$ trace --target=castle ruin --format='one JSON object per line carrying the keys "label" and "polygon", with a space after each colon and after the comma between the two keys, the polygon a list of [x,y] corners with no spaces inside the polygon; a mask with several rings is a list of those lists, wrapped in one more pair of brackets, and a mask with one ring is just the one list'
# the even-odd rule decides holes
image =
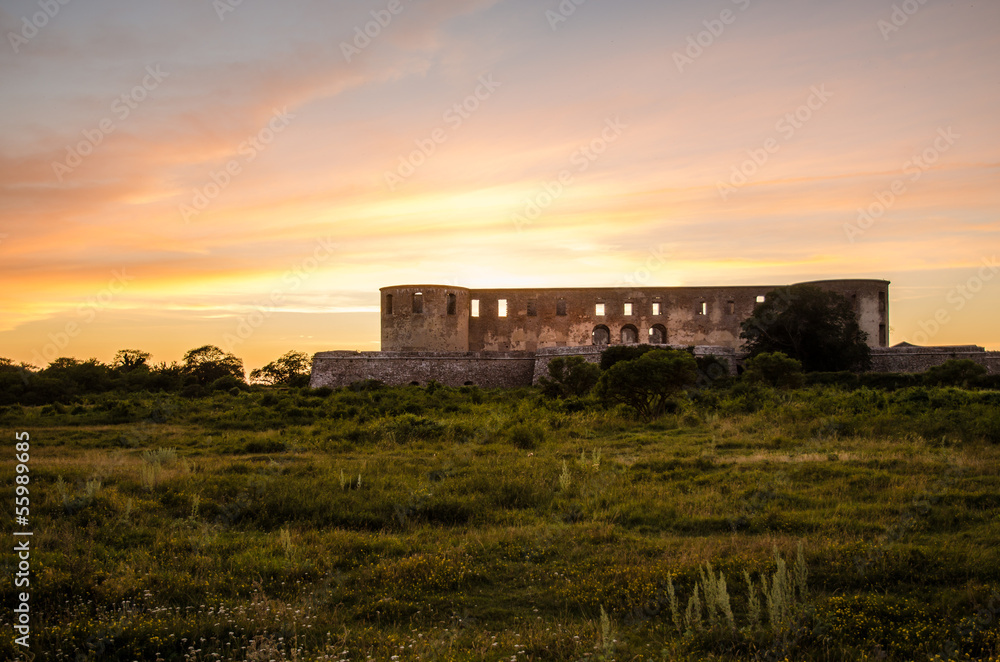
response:
{"label": "castle ruin", "polygon": [[[451,386],[513,387],[530,385],[547,374],[548,361],[557,356],[580,356],[595,363],[607,345],[644,343],[674,348],[693,347],[696,355],[712,354],[727,359],[733,371],[741,360],[741,325],[770,291],[782,292],[787,286],[665,287],[477,289],[429,284],[385,287],[380,290],[381,352],[336,351],[316,353],[313,363],[311,386],[344,386],[360,380],[376,379],[390,385],[425,384],[433,380]],[[969,358],[986,366],[992,372],[1000,372],[1000,354],[975,346],[937,347],[888,347],[888,280],[842,279],[804,283],[839,293],[852,303],[862,330],[867,334],[875,371],[918,372],[951,358]]]}

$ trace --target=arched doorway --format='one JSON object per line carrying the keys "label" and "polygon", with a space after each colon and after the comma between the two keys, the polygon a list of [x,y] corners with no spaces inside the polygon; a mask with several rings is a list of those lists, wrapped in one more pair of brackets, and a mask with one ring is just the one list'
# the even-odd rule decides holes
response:
{"label": "arched doorway", "polygon": [[667,336],[666,328],[660,324],[655,324],[649,330],[649,344],[666,344]]}
{"label": "arched doorway", "polygon": [[607,346],[610,342],[610,331],[607,326],[599,325],[594,328],[592,335],[592,344],[596,346]]}
{"label": "arched doorway", "polygon": [[620,334],[621,344],[638,344],[638,329],[632,325],[626,325],[622,327]]}

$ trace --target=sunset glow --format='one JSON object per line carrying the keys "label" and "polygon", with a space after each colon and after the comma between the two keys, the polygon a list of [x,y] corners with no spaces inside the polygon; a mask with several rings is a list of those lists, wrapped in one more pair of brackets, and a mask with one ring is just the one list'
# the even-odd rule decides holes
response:
{"label": "sunset glow", "polygon": [[65,2],[50,16],[36,0],[13,0],[0,7],[0,82],[5,96],[0,121],[0,356],[41,366],[59,355],[108,361],[118,349],[134,346],[170,363],[197,345],[218,344],[256,368],[289,350],[379,349],[379,287],[405,283],[439,283],[473,287],[609,287],[638,280],[649,286],[778,284],[832,278],[886,278],[890,285],[890,343],[1000,345],[1000,3],[720,0],[710,3],[589,0],[457,0],[291,1]]}

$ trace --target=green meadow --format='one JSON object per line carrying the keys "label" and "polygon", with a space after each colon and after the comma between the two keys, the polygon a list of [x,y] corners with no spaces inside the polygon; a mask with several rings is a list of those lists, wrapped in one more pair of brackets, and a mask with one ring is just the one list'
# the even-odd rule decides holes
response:
{"label": "green meadow", "polygon": [[[787,391],[736,382],[694,393],[652,423],[590,399],[545,399],[537,389],[498,391],[437,386],[389,388],[367,383],[340,390],[259,388],[201,396],[106,393],[79,397],[71,404],[2,407],[6,476],[14,475],[14,432],[29,432],[32,552],[30,655],[8,635],[0,641],[0,659],[153,661],[270,660],[1000,660],[1000,391],[921,386],[881,389],[817,385]],[[18,589],[3,583],[4,627],[9,634]],[[5,480],[5,503],[14,504],[14,481]],[[6,553],[8,578],[17,561]]]}

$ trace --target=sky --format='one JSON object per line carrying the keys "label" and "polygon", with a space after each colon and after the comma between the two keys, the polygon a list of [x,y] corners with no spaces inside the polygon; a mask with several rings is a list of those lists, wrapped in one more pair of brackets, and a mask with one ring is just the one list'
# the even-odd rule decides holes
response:
{"label": "sky", "polygon": [[379,348],[378,288],[410,282],[476,287],[774,285],[829,278],[890,279],[890,343],[976,344],[1000,350],[1000,3],[994,1],[562,0],[171,0],[2,0],[0,10],[0,356],[41,366],[60,356],[108,361],[123,347],[149,351],[154,362],[179,361],[188,349],[214,343],[255,368],[287,352]]}

